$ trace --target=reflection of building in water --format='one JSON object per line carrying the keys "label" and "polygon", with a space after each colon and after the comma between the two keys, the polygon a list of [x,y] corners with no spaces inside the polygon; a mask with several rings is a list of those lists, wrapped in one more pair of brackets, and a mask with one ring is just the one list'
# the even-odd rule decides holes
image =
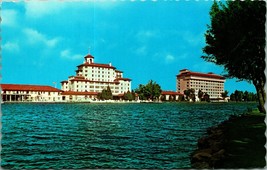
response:
{"label": "reflection of building in water", "polygon": [[196,98],[199,90],[201,90],[203,92],[208,94],[211,99],[220,98],[221,98],[221,93],[225,92],[224,91],[224,88],[225,78],[222,76],[214,74],[210,72],[206,74],[205,73],[193,72],[192,72],[187,69],[182,69],[184,70],[180,70],[180,72],[177,76],[177,92],[184,93],[184,90],[190,89],[194,89],[195,90]]}

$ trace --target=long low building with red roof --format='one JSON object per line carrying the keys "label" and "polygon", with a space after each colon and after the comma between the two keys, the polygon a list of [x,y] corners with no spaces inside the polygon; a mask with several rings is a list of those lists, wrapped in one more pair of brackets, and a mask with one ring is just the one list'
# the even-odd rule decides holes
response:
{"label": "long low building with red roof", "polygon": [[181,98],[185,95],[179,92],[171,91],[163,91],[162,90],[160,99],[164,101],[166,100],[167,101],[178,101],[183,99]]}
{"label": "long low building with red roof", "polygon": [[1,84],[1,87],[2,101],[6,102],[21,101],[26,101],[51,102],[62,101],[62,97],[61,94],[63,91],[59,89],[50,86],[38,85],[34,85],[14,84]]}

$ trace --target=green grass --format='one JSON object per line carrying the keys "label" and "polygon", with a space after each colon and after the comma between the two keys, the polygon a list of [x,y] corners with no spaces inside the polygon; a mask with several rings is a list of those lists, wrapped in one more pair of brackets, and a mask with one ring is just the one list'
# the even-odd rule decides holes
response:
{"label": "green grass", "polygon": [[234,120],[229,121],[226,125],[227,132],[225,138],[226,140],[224,148],[225,148],[227,154],[225,160],[221,163],[220,168],[263,168],[266,166],[265,157],[266,151],[264,146],[266,142],[265,132],[266,128],[264,121],[265,115],[255,110],[241,117]]}

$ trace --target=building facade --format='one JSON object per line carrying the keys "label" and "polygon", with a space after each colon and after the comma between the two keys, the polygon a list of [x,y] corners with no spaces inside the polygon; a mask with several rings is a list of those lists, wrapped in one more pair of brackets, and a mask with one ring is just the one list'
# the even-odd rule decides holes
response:
{"label": "building facade", "polygon": [[181,101],[183,96],[184,96],[183,94],[179,92],[169,91],[162,91],[161,94],[160,99],[164,101]]}
{"label": "building facade", "polygon": [[[84,94],[88,97],[92,99],[96,97],[95,93],[101,93],[103,89],[105,89],[109,86],[112,92],[113,96],[118,96],[118,95],[128,91],[131,91],[131,79],[127,78],[123,78],[123,72],[116,69],[111,63],[107,64],[94,63],[94,57],[89,54],[83,58],[85,59],[83,63],[77,66],[76,75],[74,76],[69,76],[67,80],[61,82],[61,89],[66,92],[64,93],[74,94],[78,92],[90,92],[90,94]],[[82,94],[84,93],[79,93]]]}
{"label": "building facade", "polygon": [[176,86],[177,88],[177,92],[184,93],[184,90],[190,89],[194,89],[196,97],[197,97],[198,91],[200,90],[205,93],[207,93],[210,97],[210,99],[216,99],[221,98],[221,93],[225,92],[224,91],[224,88],[225,78],[222,76],[214,74],[210,72],[206,74],[205,73],[193,72],[187,69],[182,69],[184,70],[180,70],[180,72],[177,76],[177,82]]}
{"label": "building facade", "polygon": [[1,84],[1,91],[2,101],[5,102],[22,102],[26,101],[39,102],[55,102],[62,101],[62,95],[61,97],[62,90],[60,90],[50,86],[32,85],[12,84]]}

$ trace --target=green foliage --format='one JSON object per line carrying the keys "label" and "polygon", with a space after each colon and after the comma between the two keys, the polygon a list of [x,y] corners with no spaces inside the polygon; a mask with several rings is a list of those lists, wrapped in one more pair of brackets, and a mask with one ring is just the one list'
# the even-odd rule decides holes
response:
{"label": "green foliage", "polygon": [[203,100],[207,102],[210,102],[210,97],[208,93],[205,93],[204,95],[204,99]]}
{"label": "green foliage", "polygon": [[211,22],[205,35],[206,39],[206,45],[203,49],[203,52],[207,55],[201,57],[208,62],[212,62],[218,65],[223,65],[228,74],[227,77],[231,78],[235,77],[241,80],[245,80],[253,83],[257,91],[260,107],[259,106],[260,111],[265,112],[264,106],[266,95],[265,96],[264,85],[266,80],[264,72],[265,68],[265,25],[266,1],[255,1],[247,0],[243,1],[237,0],[235,1],[226,1],[226,4],[214,2],[210,12]]}
{"label": "green foliage", "polygon": [[194,101],[194,103],[196,98],[195,95],[195,89],[191,89],[193,88],[185,90],[184,89],[184,93],[186,96],[186,100],[188,100],[189,102],[190,99]]}
{"label": "green foliage", "polygon": [[151,80],[146,85],[142,85],[140,84],[138,88],[134,91],[139,95],[140,100],[149,100],[149,99],[154,101],[155,100],[157,99],[158,101],[160,94],[161,96],[161,90],[162,92],[160,85],[155,82]]}
{"label": "green foliage", "polygon": [[129,100],[130,101],[135,100],[135,93],[128,91],[126,92],[128,93],[124,93],[123,98],[125,100]]}
{"label": "green foliage", "polygon": [[245,91],[245,92],[237,90],[235,90],[230,96],[230,100],[233,101],[239,102],[242,101],[256,101],[258,100],[257,95],[257,94],[251,92]]}
{"label": "green foliage", "polygon": [[103,89],[101,93],[98,93],[97,98],[101,100],[108,100],[113,99],[113,96],[110,88],[108,85],[107,89]]}
{"label": "green foliage", "polygon": [[203,93],[200,89],[198,92],[198,96],[199,100],[203,100],[202,99],[204,96],[204,91]]}
{"label": "green foliage", "polygon": [[221,93],[222,98],[226,99],[224,98],[228,97],[228,93],[229,93],[226,89],[225,92]]}
{"label": "green foliage", "polygon": [[166,101],[166,95],[161,95],[160,100],[162,101]]}

